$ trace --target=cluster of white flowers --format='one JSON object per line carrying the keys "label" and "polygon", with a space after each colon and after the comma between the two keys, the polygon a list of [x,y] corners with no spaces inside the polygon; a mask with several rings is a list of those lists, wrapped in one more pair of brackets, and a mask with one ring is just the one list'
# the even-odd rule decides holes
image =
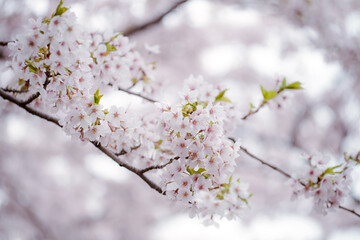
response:
{"label": "cluster of white flowers", "polygon": [[161,112],[160,128],[163,138],[159,148],[163,151],[167,152],[174,161],[162,174],[162,185],[166,192],[168,197],[192,206],[193,213],[213,219],[214,214],[231,218],[241,213],[239,210],[247,207],[247,200],[250,195],[247,191],[247,185],[230,179],[236,164],[235,160],[239,155],[239,142],[234,143],[225,136],[228,127],[225,123],[229,110],[229,106],[233,105],[224,95],[226,91],[205,82],[200,78],[190,77],[181,96],[181,103],[177,105],[170,105],[164,104],[160,106]]}
{"label": "cluster of white flowers", "polygon": [[99,104],[101,96],[98,89],[115,88],[127,88],[137,85],[142,85],[144,90],[151,92],[152,86],[149,79],[153,77],[153,65],[147,65],[139,53],[134,50],[134,45],[129,42],[128,38],[120,34],[110,35],[90,34],[83,31],[76,23],[76,16],[60,4],[55,13],[49,18],[30,20],[23,32],[16,37],[16,41],[10,43],[9,47],[12,51],[12,60],[9,64],[16,74],[16,80],[10,83],[8,87],[27,93],[22,95],[24,99],[34,95],[39,94],[38,98],[32,104],[59,117],[60,123],[68,134],[90,141],[100,141],[104,145],[116,152],[122,150],[127,151],[139,141],[130,135],[130,129],[137,124],[129,113],[122,108],[113,106],[108,110]]}
{"label": "cluster of white flowers", "polygon": [[[152,94],[157,86],[154,77],[154,65],[147,63],[134,48],[134,44],[130,43],[128,38],[120,34],[92,34],[84,32],[76,23],[75,15],[62,6],[62,0],[52,17],[30,21],[23,32],[8,46],[12,52],[12,59],[9,65],[16,75],[16,79],[7,86],[15,92],[22,92],[18,98],[33,99],[28,103],[60,118],[60,124],[67,134],[85,141],[97,142],[117,155],[122,155],[122,160],[138,168],[144,169],[148,167],[160,170],[160,184],[167,197],[181,203],[190,210],[192,216],[198,215],[206,219],[207,223],[213,223],[216,216],[225,217],[231,219],[240,216],[248,207],[249,193],[247,184],[232,176],[239,156],[240,142],[231,140],[227,137],[241,119],[235,105],[225,95],[227,89],[207,83],[201,78],[189,77],[177,104],[165,104],[159,103],[142,106],[142,110],[137,112],[117,106],[102,106],[99,101],[106,90],[127,90],[135,86],[141,86],[142,93]],[[349,162],[329,168],[326,158],[321,155],[306,156],[311,166],[305,171],[305,175],[295,180],[297,188],[294,192],[294,197],[303,194],[307,197],[314,197],[316,210],[323,213],[338,206],[349,190]],[[300,82],[288,84],[284,78],[273,91],[268,91],[261,87],[264,99],[258,109],[249,113],[246,117],[256,112],[270,100],[286,89],[301,89]],[[152,52],[159,52],[158,47],[146,47]]]}
{"label": "cluster of white flowers", "polygon": [[[212,220],[217,215],[232,218],[239,215],[242,209],[247,207],[250,195],[247,191],[248,185],[230,179],[235,167],[235,160],[239,155],[239,142],[234,143],[224,136],[236,125],[237,112],[229,99],[224,96],[226,91],[205,82],[200,78],[190,78],[182,94],[179,105],[154,104],[146,110],[133,114],[130,110],[115,106],[105,107],[100,104],[100,99],[106,90],[128,89],[136,85],[154,86],[148,83],[153,76],[154,65],[147,65],[126,36],[106,34],[104,35],[84,33],[76,23],[75,15],[62,6],[62,1],[52,17],[31,21],[24,31],[9,46],[12,51],[12,61],[8,64],[15,72],[17,79],[8,86],[13,89],[25,92],[25,99],[36,95],[35,101],[29,103],[58,117],[65,132],[84,141],[96,141],[114,153],[123,155],[122,159],[136,167],[142,168],[158,165],[165,165],[161,171],[162,187],[168,197],[179,201],[190,207],[194,213]],[[152,92],[151,87],[143,87],[142,92]]]}
{"label": "cluster of white flowers", "polygon": [[351,169],[351,162],[347,161],[341,164],[334,166],[331,165],[328,157],[320,153],[315,153],[310,155],[303,154],[304,158],[309,162],[308,168],[303,171],[303,175],[299,178],[293,181],[293,185],[296,189],[293,193],[293,198],[303,195],[308,198],[313,196],[314,202],[314,210],[325,215],[330,210],[338,208],[344,197],[346,197],[350,190],[351,178],[349,174]]}

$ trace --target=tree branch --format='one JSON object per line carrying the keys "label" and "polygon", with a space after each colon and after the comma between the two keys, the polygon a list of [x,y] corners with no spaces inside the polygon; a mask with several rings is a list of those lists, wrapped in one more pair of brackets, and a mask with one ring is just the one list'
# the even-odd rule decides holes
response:
{"label": "tree branch", "polygon": [[7,93],[2,89],[0,89],[0,95],[2,98],[7,100],[15,104],[24,109],[31,114],[35,115],[39,117],[55,124],[61,127],[60,123],[59,125],[59,120],[51,116],[36,110],[26,105],[26,101],[24,102],[17,99],[11,95]]}
{"label": "tree branch", "polygon": [[114,154],[97,142],[91,142],[92,144],[109,157],[117,163],[118,163],[119,166],[123,167],[136,174],[137,175],[148,184],[151,188],[155,190],[161,194],[165,195],[165,194],[160,187],[153,182],[143,174],[142,170],[140,170],[134,167],[127,164],[128,163],[123,162]]}
{"label": "tree branch", "polygon": [[141,170],[139,171],[142,173],[148,172],[148,171],[157,169],[161,169],[172,163],[174,160],[178,160],[180,157],[177,156],[177,157],[170,159],[170,161],[164,164],[160,165],[151,166]]}
{"label": "tree branch", "polygon": [[[240,147],[240,149],[250,157],[258,161],[262,164],[269,167],[278,172],[286,177],[291,179],[292,178],[290,174],[279,168],[273,165],[268,163],[251,153],[245,148],[244,147]],[[347,208],[340,205],[339,204],[339,209],[341,209],[348,212],[353,214],[358,217],[360,217],[360,214],[356,212],[353,210]],[[306,185],[300,182],[304,187]]]}
{"label": "tree branch", "polygon": [[167,15],[183,4],[187,2],[187,0],[183,0],[178,2],[177,2],[171,6],[168,10],[156,17],[147,22],[140,25],[130,27],[124,31],[123,32],[125,36],[129,36],[135,34],[152,26],[157,24]]}
{"label": "tree branch", "polygon": [[148,97],[142,95],[138,93],[133,92],[126,89],[124,89],[120,87],[118,87],[118,90],[121,91],[125,92],[132,95],[137,96],[146,100],[153,103],[157,102],[157,101]]}
{"label": "tree branch", "polygon": [[0,46],[3,47],[7,46],[9,42],[10,43],[12,41],[0,41]]}
{"label": "tree branch", "polygon": [[[114,161],[120,166],[125,168],[139,176],[142,180],[146,182],[151,188],[155,190],[161,194],[165,195],[165,192],[157,185],[144,175],[144,174],[143,170],[138,169],[122,161],[113,153],[104,147],[99,143],[95,141],[91,141],[92,144],[101,151],[109,157]],[[28,106],[14,97],[0,89],[0,95],[2,98],[7,100],[15,104],[24,109],[28,112],[34,115],[51,122],[55,124],[60,127],[63,127],[59,124],[59,120],[51,116],[38,111]]]}
{"label": "tree branch", "polygon": [[29,91],[27,90],[20,90],[8,88],[3,88],[2,90],[6,92],[15,93],[20,93],[18,94],[22,93],[26,93]]}
{"label": "tree branch", "polygon": [[[138,169],[122,161],[113,153],[104,147],[98,142],[92,141],[91,143],[97,148],[114,161],[120,166],[125,168],[139,176],[142,180],[146,182],[151,188],[164,195],[167,194],[161,188],[144,175],[145,172],[155,169],[159,169],[165,167],[177,158],[172,159],[167,163],[163,165],[154,166],[143,169]],[[52,122],[60,127],[63,127],[59,124],[59,120],[48,115],[40,112],[29,107],[9,94],[4,91],[5,90],[0,89],[0,96],[5,99],[17,105],[25,110],[30,113],[46,120]],[[288,178],[292,178],[291,175],[282,170],[275,166],[268,163],[251,153],[244,147],[240,147],[241,150],[249,156],[254,159],[280,173]],[[347,208],[340,205],[339,208],[343,210],[353,214],[360,217],[360,214],[355,212],[355,211]]]}
{"label": "tree branch", "polygon": [[261,103],[263,104],[260,104],[258,108],[255,110],[254,111],[250,109],[248,113],[240,119],[245,120],[252,115],[256,114],[260,109],[266,105],[266,103]]}

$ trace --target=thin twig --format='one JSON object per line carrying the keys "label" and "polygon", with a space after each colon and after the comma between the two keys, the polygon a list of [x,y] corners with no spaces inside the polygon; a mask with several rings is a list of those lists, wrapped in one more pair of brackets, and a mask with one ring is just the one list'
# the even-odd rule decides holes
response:
{"label": "thin twig", "polygon": [[140,170],[141,173],[143,173],[153,170],[157,169],[161,169],[172,163],[174,160],[178,160],[180,157],[177,156],[177,157],[170,159],[170,161],[164,164],[160,165],[151,166],[144,169]]}
{"label": "thin twig", "polygon": [[256,114],[260,109],[266,105],[266,101],[265,104],[263,101],[263,103],[259,105],[259,107],[255,110],[254,111],[252,110],[249,111],[246,115],[241,118],[242,120],[246,120],[249,116]]}
{"label": "thin twig", "polygon": [[123,167],[136,174],[137,175],[148,184],[151,188],[155,190],[161,194],[165,194],[160,187],[153,182],[142,173],[142,171],[122,161],[114,154],[97,142],[91,142],[92,144],[109,157],[117,163],[118,163],[119,166]]}
{"label": "thin twig", "polygon": [[22,93],[27,93],[28,92],[27,88],[26,90],[22,90],[7,88],[3,88],[2,90],[6,92],[17,93],[21,94]]}
{"label": "thin twig", "polygon": [[249,156],[254,159],[262,163],[262,164],[267,166],[280,173],[286,177],[288,178],[292,178],[291,175],[282,170],[271,164],[264,161],[248,151],[247,149],[241,146],[240,149],[244,152]]}
{"label": "thin twig", "polygon": [[23,105],[27,105],[34,101],[36,99],[40,96],[40,93],[38,92],[32,95],[26,100],[22,102]]}
{"label": "thin twig", "polygon": [[353,210],[347,208],[340,205],[339,208],[346,211],[351,213],[357,216],[358,217],[360,217],[360,214],[356,212]]}
{"label": "thin twig", "polygon": [[[244,147],[240,147],[241,150],[249,156],[254,159],[258,161],[264,165],[269,167],[285,176],[286,177],[291,179],[292,178],[290,174],[289,174],[283,170],[273,165],[268,163],[251,153],[245,148]],[[353,210],[347,208],[343,206],[339,205],[339,209],[341,209],[348,212],[353,214],[358,217],[360,217],[360,214],[356,212]],[[305,184],[300,182],[299,183],[304,186],[305,186]]]}
{"label": "thin twig", "polygon": [[125,92],[132,95],[137,96],[146,100],[153,103],[157,102],[157,101],[148,97],[141,95],[141,94],[130,91],[129,90],[118,87],[118,90],[121,91]]}
{"label": "thin twig", "polygon": [[[117,156],[119,156],[127,154],[128,152],[123,149],[119,152],[114,154]],[[131,147],[130,152],[137,149],[142,145],[140,144],[134,147]]]}
{"label": "thin twig", "polygon": [[[246,115],[241,118],[242,120],[246,120],[249,117],[255,114],[267,104],[269,100],[265,100],[265,98],[260,105],[254,111],[251,109],[249,111]],[[280,87],[280,89],[276,91],[277,95],[278,95],[285,89],[281,89]]]}
{"label": "thin twig", "polygon": [[149,21],[140,25],[129,27],[127,30],[123,31],[123,32],[125,36],[129,36],[146,29],[157,24],[167,15],[186,2],[187,2],[187,0],[184,0],[177,2],[173,5],[166,11],[153,19],[152,19]]}

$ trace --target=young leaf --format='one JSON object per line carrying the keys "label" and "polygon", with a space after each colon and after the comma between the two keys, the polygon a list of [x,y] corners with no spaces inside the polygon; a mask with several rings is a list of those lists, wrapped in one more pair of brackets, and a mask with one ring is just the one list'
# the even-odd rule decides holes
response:
{"label": "young leaf", "polygon": [[38,69],[34,63],[35,62],[28,61],[30,60],[25,60],[25,65],[29,68],[29,72],[36,73],[34,74],[38,73],[39,70]]}
{"label": "young leaf", "polygon": [[283,91],[286,87],[286,78],[284,78],[280,87],[279,92]]}
{"label": "young leaf", "polygon": [[64,7],[62,7],[63,1],[64,0],[60,0],[60,2],[56,9],[56,10],[52,17],[60,15],[58,16],[60,16],[68,10],[68,8]]}
{"label": "young leaf", "polygon": [[260,85],[260,86],[264,99],[266,99],[267,94],[267,90],[265,90],[263,86]]}
{"label": "young leaf", "polygon": [[100,100],[103,95],[99,95],[99,88],[98,88],[94,95],[94,104],[97,104],[95,105],[99,104]]}
{"label": "young leaf", "polygon": [[266,100],[269,100],[277,96],[277,92],[275,91],[268,91],[267,93]]}
{"label": "young leaf", "polygon": [[226,97],[222,97],[220,98],[219,98],[215,101],[220,101],[232,103],[230,99]]}
{"label": "young leaf", "polygon": [[302,89],[301,82],[295,82],[293,83],[292,83],[286,86],[285,88],[288,89]]}
{"label": "young leaf", "polygon": [[224,95],[227,90],[228,89],[226,89],[222,91],[216,96],[215,101],[222,101],[231,103],[231,100],[229,98],[225,97],[224,96]]}
{"label": "young leaf", "polygon": [[107,51],[111,52],[112,51],[116,51],[117,50],[115,46],[114,46],[108,42],[106,43],[105,43],[107,50]]}
{"label": "young leaf", "polygon": [[227,90],[228,89],[226,89],[222,91],[216,96],[215,101],[216,101],[220,98],[224,96],[224,95]]}
{"label": "young leaf", "polygon": [[267,91],[266,88],[265,90],[263,86],[259,86],[261,87],[261,89],[264,99],[265,102],[277,96],[277,92],[275,91]]}

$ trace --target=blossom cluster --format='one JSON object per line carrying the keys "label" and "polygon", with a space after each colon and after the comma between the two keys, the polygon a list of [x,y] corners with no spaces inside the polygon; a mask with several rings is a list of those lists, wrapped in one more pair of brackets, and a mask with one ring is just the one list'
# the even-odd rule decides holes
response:
{"label": "blossom cluster", "polygon": [[[24,31],[16,37],[16,41],[9,43],[12,59],[9,65],[16,75],[16,79],[8,85],[26,102],[28,98],[34,100],[26,103],[56,116],[66,133],[81,140],[99,143],[116,155],[123,155],[121,160],[139,169],[151,168],[159,170],[160,186],[167,197],[190,209],[191,215],[204,217],[207,223],[213,223],[216,216],[232,219],[240,216],[249,206],[248,200],[252,196],[248,191],[248,185],[233,175],[239,155],[240,141],[233,141],[227,137],[241,120],[255,113],[266,104],[287,89],[301,89],[301,84],[297,82],[288,84],[285,78],[277,84],[276,89],[269,91],[260,86],[264,98],[258,108],[252,110],[243,118],[239,116],[240,112],[226,95],[227,90],[221,86],[215,86],[206,82],[200,77],[196,78],[192,76],[188,79],[177,103],[172,104],[166,103],[144,104],[140,110],[114,106],[104,106],[99,103],[106,91],[128,90],[136,86],[144,94],[153,94],[158,85],[154,79],[154,64],[148,64],[134,48],[134,44],[121,34],[101,34],[84,32],[76,23],[76,16],[63,6],[61,1],[55,13],[49,18],[30,20]],[[306,156],[310,166],[299,179],[294,180],[297,188],[293,196],[303,195],[315,198],[315,209],[322,213],[339,206],[344,197],[349,192],[349,162],[334,166],[329,166],[327,159],[320,154]],[[157,48],[148,47],[149,51],[158,52]],[[276,107],[281,107],[280,103],[276,103]]]}
{"label": "blossom cluster", "polygon": [[132,116],[122,108],[114,106],[108,109],[99,104],[102,96],[98,91],[110,88],[127,88],[137,85],[143,85],[143,91],[152,92],[154,68],[152,64],[148,65],[138,52],[134,50],[134,44],[130,43],[127,37],[120,34],[92,34],[82,31],[81,27],[76,24],[76,15],[63,6],[61,2],[52,17],[34,20],[30,20],[22,33],[17,36],[15,41],[8,44],[12,54],[12,61],[8,64],[16,74],[16,80],[10,83],[8,87],[23,92],[22,97],[27,98],[38,94],[38,97],[32,104],[59,117],[60,123],[68,134],[88,141],[99,141],[114,151],[129,150],[138,140],[130,136],[130,128],[136,125],[136,121],[132,121]]}
{"label": "blossom cluster", "polygon": [[248,186],[238,180],[231,181],[236,163],[235,159],[239,156],[239,142],[234,143],[225,136],[235,127],[237,117],[235,107],[225,95],[226,89],[206,83],[200,78],[189,77],[178,105],[160,104],[145,107],[151,110],[135,112],[122,107],[101,105],[100,100],[105,92],[131,88],[136,85],[151,86],[142,88],[142,93],[152,93],[154,66],[145,62],[128,38],[120,34],[93,34],[82,31],[76,23],[76,16],[60,3],[56,11],[50,18],[31,20],[25,30],[9,46],[12,52],[12,61],[8,64],[15,72],[17,79],[8,86],[22,92],[25,99],[34,97],[34,101],[29,103],[60,118],[59,122],[67,134],[85,141],[97,142],[136,167],[141,168],[158,165],[164,165],[161,171],[161,186],[168,197],[183,203],[187,207],[191,207],[192,212],[212,220],[217,215],[232,218],[238,216],[247,205],[250,195],[247,191]]}
{"label": "blossom cluster", "polygon": [[302,176],[294,180],[293,185],[296,189],[293,193],[293,198],[303,195],[308,198],[311,197],[314,199],[314,210],[325,215],[330,210],[337,209],[349,192],[351,181],[351,177],[349,174],[354,164],[354,161],[348,160],[335,166],[331,162],[329,157],[320,153],[308,154],[303,154],[304,157],[309,163],[307,167],[303,172]]}
{"label": "blossom cluster", "polygon": [[191,203],[192,212],[212,220],[214,215],[218,215],[232,218],[241,213],[241,209],[247,208],[247,200],[250,196],[247,190],[247,185],[230,179],[236,164],[235,160],[239,155],[239,141],[233,142],[227,138],[225,133],[230,126],[224,120],[229,119],[228,114],[232,112],[229,108],[233,105],[228,98],[224,96],[226,91],[203,81],[201,77],[197,78],[190,77],[182,93],[179,105],[160,104],[161,113],[160,120],[160,131],[163,137],[159,147],[162,151],[168,152],[173,162],[161,175],[163,187],[166,191],[168,197],[187,204]]}

